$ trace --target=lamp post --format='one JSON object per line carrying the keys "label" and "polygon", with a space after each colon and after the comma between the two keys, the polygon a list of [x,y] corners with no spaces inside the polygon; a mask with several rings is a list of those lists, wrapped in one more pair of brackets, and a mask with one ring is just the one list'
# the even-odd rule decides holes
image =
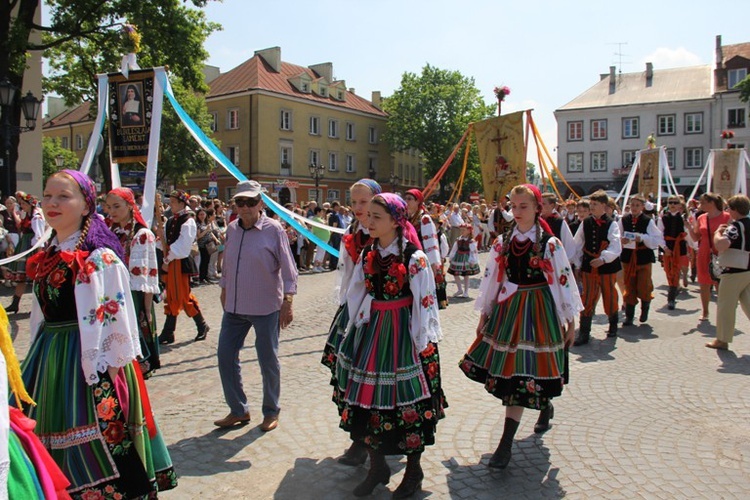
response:
{"label": "lamp post", "polygon": [[58,170],[62,169],[62,168],[64,165],[64,157],[61,155],[57,155],[55,158],[55,163]]}
{"label": "lamp post", "polygon": [[324,176],[326,166],[312,162],[309,166],[309,171],[312,179],[315,181],[316,203],[319,203],[319,182]]}
{"label": "lamp post", "polygon": [[[15,188],[11,178],[10,152],[12,145],[11,139],[23,132],[34,130],[39,110],[41,106],[41,100],[37,99],[30,91],[22,98],[18,99],[18,88],[5,77],[0,83],[0,107],[2,111],[3,161],[4,173],[1,190],[4,195],[10,195]],[[25,126],[11,125],[11,116],[16,105],[20,105],[26,124]]]}
{"label": "lamp post", "polygon": [[390,175],[389,179],[390,183],[392,186],[392,190],[395,194],[396,192],[400,181],[400,177],[395,174],[393,171]]}

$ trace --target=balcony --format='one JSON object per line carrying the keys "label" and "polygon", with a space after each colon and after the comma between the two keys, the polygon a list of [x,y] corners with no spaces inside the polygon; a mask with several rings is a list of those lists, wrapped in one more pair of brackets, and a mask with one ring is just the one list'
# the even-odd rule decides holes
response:
{"label": "balcony", "polygon": [[280,175],[283,176],[291,176],[291,165],[287,163],[282,163],[280,166]]}

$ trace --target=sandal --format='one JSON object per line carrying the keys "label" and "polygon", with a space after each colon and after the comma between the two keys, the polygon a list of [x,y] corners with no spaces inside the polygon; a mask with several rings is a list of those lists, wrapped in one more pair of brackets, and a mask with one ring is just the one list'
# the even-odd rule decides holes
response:
{"label": "sandal", "polygon": [[705,344],[705,347],[718,350],[728,350],[728,343],[720,341],[716,339],[711,342]]}

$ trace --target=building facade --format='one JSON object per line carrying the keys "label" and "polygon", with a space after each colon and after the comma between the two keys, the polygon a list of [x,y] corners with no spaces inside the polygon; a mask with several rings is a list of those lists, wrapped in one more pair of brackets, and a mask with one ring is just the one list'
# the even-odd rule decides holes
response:
{"label": "building facade", "polygon": [[555,112],[558,128],[558,164],[574,190],[580,194],[588,194],[598,189],[619,191],[625,183],[637,151],[645,148],[648,137],[653,134],[657,146],[666,146],[669,166],[679,193],[689,195],[698,181],[710,150],[725,147],[721,132],[728,129],[734,132],[733,147],[746,147],[750,141],[746,120],[748,105],[739,101],[739,92],[732,88],[745,77],[750,66],[750,43],[722,46],[720,35],[716,41],[715,65],[655,70],[650,62],[641,73],[617,74],[614,66],[593,86]]}

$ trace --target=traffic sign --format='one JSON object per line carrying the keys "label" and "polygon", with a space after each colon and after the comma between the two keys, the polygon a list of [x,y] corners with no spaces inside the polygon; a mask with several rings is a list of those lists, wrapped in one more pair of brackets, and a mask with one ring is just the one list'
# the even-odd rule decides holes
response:
{"label": "traffic sign", "polygon": [[208,198],[217,198],[218,196],[218,186],[216,181],[210,181],[208,184]]}

